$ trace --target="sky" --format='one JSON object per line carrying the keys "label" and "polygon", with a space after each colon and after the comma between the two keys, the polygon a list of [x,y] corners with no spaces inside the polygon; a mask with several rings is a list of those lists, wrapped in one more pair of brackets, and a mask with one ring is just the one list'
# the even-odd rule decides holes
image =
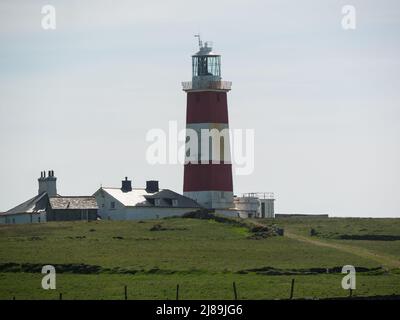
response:
{"label": "sky", "polygon": [[[37,194],[37,180],[42,170],[54,170],[58,180],[58,192],[62,195],[92,195],[101,185],[118,187],[125,175],[132,179],[134,187],[143,187],[146,180],[159,179],[160,187],[182,192],[183,168],[180,164],[150,165],[145,156],[149,143],[146,139],[147,132],[154,128],[168,129],[168,121],[177,121],[179,129],[185,127],[186,99],[180,82],[191,80],[191,55],[197,51],[196,32],[204,39],[214,41],[214,50],[222,55],[222,78],[233,83],[228,95],[230,128],[235,129],[253,129],[255,133],[255,168],[251,175],[234,175],[234,194],[261,191],[275,192],[275,213],[327,213],[332,216],[400,217],[400,2],[393,0],[348,0],[205,1],[68,0],[1,0],[0,8],[0,211],[5,211]],[[42,29],[42,6],[52,4],[56,10],[56,30]],[[342,29],[343,5],[352,5],[356,10],[356,30]]]}

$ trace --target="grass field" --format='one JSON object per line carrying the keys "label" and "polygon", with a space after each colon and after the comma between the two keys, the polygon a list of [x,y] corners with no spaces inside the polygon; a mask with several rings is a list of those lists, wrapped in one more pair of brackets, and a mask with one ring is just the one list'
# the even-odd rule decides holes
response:
{"label": "grass field", "polygon": [[[45,224],[0,226],[0,299],[56,299],[61,291],[65,299],[122,299],[124,295],[124,285],[128,286],[129,299],[174,299],[176,285],[180,284],[180,298],[185,299],[233,299],[232,282],[236,282],[239,299],[283,299],[289,296],[291,279],[296,278],[294,298],[315,298],[342,297],[349,294],[341,288],[342,275],[338,272],[307,274],[313,269],[342,267],[349,264],[358,267],[382,269],[357,273],[357,288],[354,293],[358,296],[391,295],[400,295],[400,241],[341,240],[337,237],[341,235],[400,235],[400,219],[305,219],[297,218],[256,221],[266,225],[276,224],[285,230],[284,236],[276,236],[259,240],[249,239],[250,232],[248,227],[205,220],[175,218],[153,221],[120,222],[114,221],[78,222],[54,222]],[[55,265],[57,270],[57,290],[42,290],[40,267],[46,264]],[[150,231],[155,224],[162,224],[163,231]],[[310,229],[316,230],[316,235],[310,236]]]}

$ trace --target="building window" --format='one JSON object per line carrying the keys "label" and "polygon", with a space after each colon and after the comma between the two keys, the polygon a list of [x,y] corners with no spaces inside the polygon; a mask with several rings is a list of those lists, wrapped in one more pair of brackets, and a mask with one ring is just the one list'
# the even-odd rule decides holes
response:
{"label": "building window", "polygon": [[172,199],[172,205],[173,207],[177,207],[178,205],[178,200],[176,199]]}
{"label": "building window", "polygon": [[115,209],[115,202],[114,201],[110,203],[110,207],[111,209]]}
{"label": "building window", "polygon": [[160,206],[161,204],[161,200],[159,199],[155,199],[155,206]]}
{"label": "building window", "polygon": [[12,221],[13,224],[15,224],[15,218],[13,218]]}

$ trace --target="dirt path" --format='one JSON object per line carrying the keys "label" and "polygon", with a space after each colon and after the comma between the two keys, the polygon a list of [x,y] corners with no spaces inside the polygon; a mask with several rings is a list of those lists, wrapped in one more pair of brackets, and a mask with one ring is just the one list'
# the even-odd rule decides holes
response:
{"label": "dirt path", "polygon": [[291,239],[323,247],[327,247],[335,249],[352,254],[379,262],[384,266],[390,268],[400,268],[400,261],[393,257],[386,255],[382,254],[378,254],[367,249],[351,245],[328,242],[321,240],[296,234],[290,231],[285,230],[285,236]]}

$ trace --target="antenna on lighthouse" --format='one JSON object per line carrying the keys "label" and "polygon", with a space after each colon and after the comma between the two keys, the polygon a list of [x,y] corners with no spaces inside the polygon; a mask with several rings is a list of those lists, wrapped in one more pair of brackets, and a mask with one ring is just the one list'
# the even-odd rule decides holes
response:
{"label": "antenna on lighthouse", "polygon": [[193,36],[198,38],[198,41],[199,47],[200,49],[203,45],[200,35],[201,34],[196,34]]}

